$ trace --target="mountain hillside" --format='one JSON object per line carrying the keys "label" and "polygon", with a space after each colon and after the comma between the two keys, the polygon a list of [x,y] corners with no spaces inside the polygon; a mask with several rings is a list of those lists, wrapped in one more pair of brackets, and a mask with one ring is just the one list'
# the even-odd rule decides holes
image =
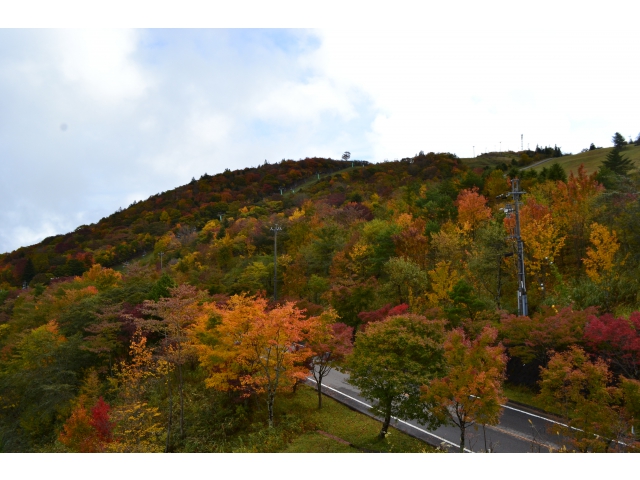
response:
{"label": "mountain hillside", "polygon": [[[633,412],[640,412],[640,304],[638,279],[640,275],[640,178],[632,173],[607,177],[606,187],[582,167],[571,173],[563,170],[561,149],[547,146],[529,154],[506,152],[462,160],[449,153],[431,153],[375,164],[316,158],[270,164],[208,176],[134,204],[95,223],[0,256],[0,451],[217,451],[277,451],[319,428],[309,417],[278,406],[280,401],[295,405],[301,379],[323,362],[348,369],[360,388],[384,417],[420,418],[436,426],[435,417],[424,417],[426,384],[448,372],[459,372],[461,388],[469,388],[465,375],[492,364],[487,383],[498,408],[505,379],[561,416],[566,405],[556,403],[558,384],[544,383],[552,368],[594,368],[612,399],[580,402],[584,420],[602,412],[626,422],[624,443],[635,446]],[[518,299],[524,290],[517,277],[513,199],[504,197],[516,176],[525,194],[519,207],[529,314],[518,315]],[[372,368],[394,389],[389,395],[366,385]],[[386,437],[387,421],[377,439],[367,438],[365,444],[382,451],[396,451]],[[549,169],[517,169],[542,158],[558,159]],[[564,433],[592,430],[609,439],[601,424],[578,425]],[[610,447],[595,442],[584,448],[601,452]],[[479,389],[473,398],[493,398]],[[455,357],[455,348],[474,355]],[[443,381],[440,390],[456,386]]]}

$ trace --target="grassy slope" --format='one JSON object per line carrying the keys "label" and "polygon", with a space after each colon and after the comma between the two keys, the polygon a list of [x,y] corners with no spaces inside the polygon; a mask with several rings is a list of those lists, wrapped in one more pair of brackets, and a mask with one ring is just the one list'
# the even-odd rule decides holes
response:
{"label": "grassy slope", "polygon": [[[355,453],[361,451],[400,452],[435,452],[434,448],[391,427],[390,434],[383,440],[376,439],[381,427],[379,422],[363,414],[356,412],[328,397],[323,397],[323,406],[322,410],[317,410],[317,396],[314,389],[304,386],[299,388],[296,394],[280,400],[280,409],[289,413],[295,412],[304,418],[304,424],[313,426],[291,441],[282,452],[333,453],[348,452]],[[343,440],[358,448],[340,442],[318,432],[319,430]]]}
{"label": "grassy slope", "polygon": [[[584,164],[587,173],[591,173],[597,170],[613,147],[609,147],[572,155],[570,155],[555,159],[551,159],[532,167],[535,170],[540,171],[544,166],[548,167],[556,161],[562,165],[567,172],[572,171],[576,173],[580,164]],[[627,146],[623,151],[623,156],[630,158],[638,166],[640,166],[640,146]]]}
{"label": "grassy slope", "polygon": [[482,168],[486,166],[492,167],[492,168],[501,163],[505,163],[510,166],[513,159],[519,159],[519,155],[513,152],[489,152],[491,153],[476,156],[475,158],[461,158],[462,163],[472,168]]}

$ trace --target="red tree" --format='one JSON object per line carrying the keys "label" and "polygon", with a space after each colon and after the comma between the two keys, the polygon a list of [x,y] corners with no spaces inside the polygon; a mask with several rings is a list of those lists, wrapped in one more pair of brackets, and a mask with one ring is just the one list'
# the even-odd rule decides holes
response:
{"label": "red tree", "polygon": [[627,377],[640,379],[640,312],[633,312],[628,320],[622,317],[616,318],[610,314],[606,314],[598,318],[594,315],[589,317],[589,321],[584,333],[584,341],[591,350],[608,360]]}
{"label": "red tree", "polygon": [[307,346],[311,351],[311,358],[309,364],[313,376],[316,381],[318,397],[318,408],[322,408],[322,394],[321,390],[323,378],[340,362],[352,351],[352,346],[353,328],[341,322],[335,323],[330,323],[335,317],[335,315],[326,314],[321,316],[316,328],[314,334],[310,336]]}
{"label": "red tree", "polygon": [[408,310],[409,306],[403,303],[392,308],[390,303],[386,305],[377,310],[367,312],[367,311],[359,312],[358,317],[361,321],[361,330],[363,330],[366,325],[373,322],[377,322],[383,320],[388,317],[398,315],[402,315]]}

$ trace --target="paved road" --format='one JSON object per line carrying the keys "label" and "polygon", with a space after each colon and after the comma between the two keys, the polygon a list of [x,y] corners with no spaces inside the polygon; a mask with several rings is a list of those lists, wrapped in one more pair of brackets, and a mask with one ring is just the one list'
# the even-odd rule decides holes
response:
{"label": "paved road", "polygon": [[[549,452],[550,448],[557,449],[561,446],[557,435],[547,433],[547,427],[552,426],[556,421],[538,412],[517,405],[506,403],[498,426],[493,427],[487,426],[484,431],[481,426],[475,431],[472,427],[467,430],[465,437],[466,451],[471,452],[481,452],[485,450],[485,436],[486,438],[486,448],[494,452],[522,453],[533,452]],[[406,422],[394,418],[392,425],[435,446],[443,446],[450,452],[459,451],[459,445],[460,433],[457,427],[441,427],[435,430],[428,431],[414,421]],[[371,415],[369,411],[370,402],[362,397],[356,388],[346,382],[348,376],[334,370],[323,380],[323,393],[364,413]],[[311,376],[308,383],[315,387],[315,382]]]}

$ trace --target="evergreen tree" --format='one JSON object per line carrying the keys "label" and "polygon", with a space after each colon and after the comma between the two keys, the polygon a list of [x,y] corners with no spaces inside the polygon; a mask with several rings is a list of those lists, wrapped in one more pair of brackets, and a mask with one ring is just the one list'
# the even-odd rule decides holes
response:
{"label": "evergreen tree", "polygon": [[35,268],[31,259],[32,258],[28,258],[23,274],[23,281],[29,284],[35,275],[36,273]]}
{"label": "evergreen tree", "polygon": [[550,166],[547,176],[547,179],[556,181],[560,180],[566,183],[567,179],[566,173],[563,167],[559,163],[555,162]]}
{"label": "evergreen tree", "polygon": [[157,301],[161,298],[165,298],[170,297],[170,293],[169,289],[177,287],[177,285],[173,279],[165,272],[158,280],[151,289],[150,296],[153,300]]}
{"label": "evergreen tree", "polygon": [[605,161],[601,164],[616,174],[621,175],[627,175],[628,173],[634,166],[630,159],[621,155],[619,148],[614,148],[607,156]]}
{"label": "evergreen tree", "polygon": [[612,143],[614,144],[615,149],[622,149],[627,143],[623,135],[618,132],[617,132],[613,135],[612,139]]}

